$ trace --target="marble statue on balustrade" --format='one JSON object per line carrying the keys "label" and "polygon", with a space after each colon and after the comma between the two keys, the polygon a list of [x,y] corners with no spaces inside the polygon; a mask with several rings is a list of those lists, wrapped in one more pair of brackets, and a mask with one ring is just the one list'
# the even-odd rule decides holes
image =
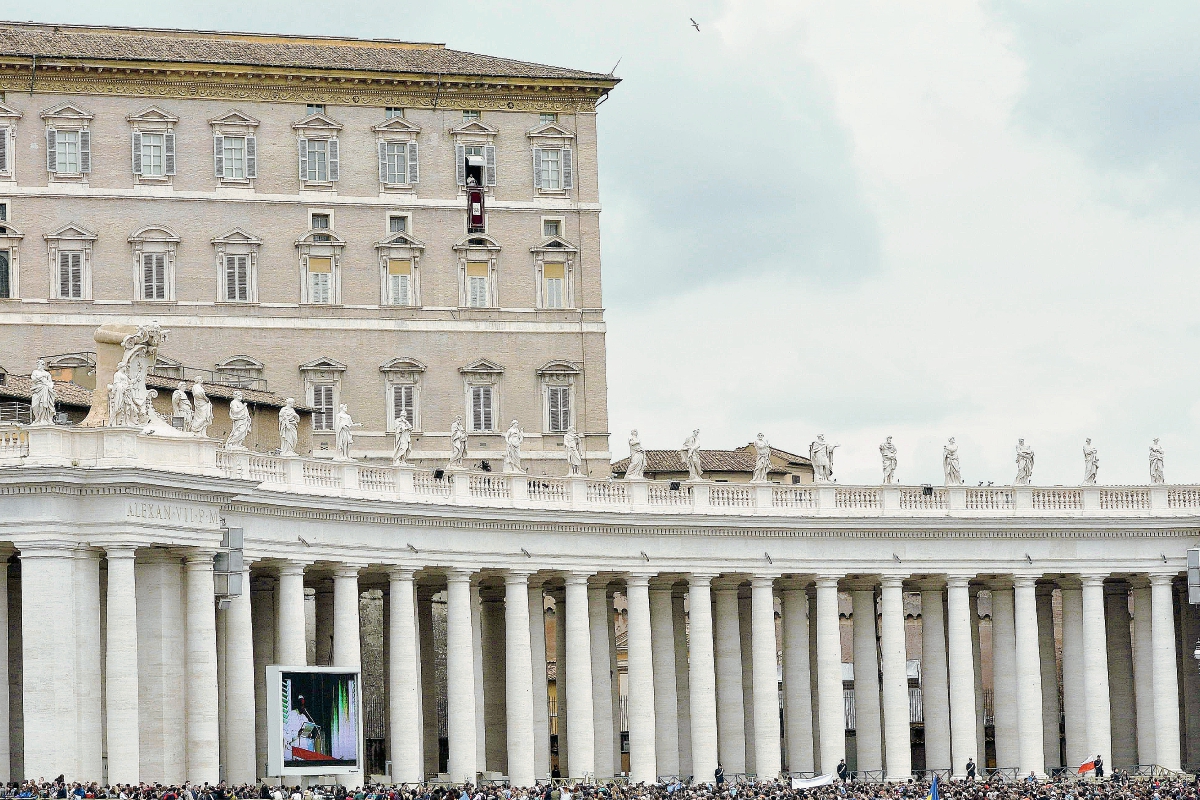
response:
{"label": "marble statue on balustrade", "polygon": [[503,471],[507,474],[525,474],[522,467],[520,450],[524,435],[519,426],[518,421],[514,419],[504,436],[505,442],[505,451],[503,465]]}
{"label": "marble statue on balustrade", "polygon": [[118,427],[133,426],[137,424],[136,415],[136,408],[133,399],[131,382],[125,364],[120,364],[114,374],[112,383],[108,384],[107,389],[108,410],[107,425]]}
{"label": "marble statue on balustrade", "polygon": [[810,444],[810,460],[813,466],[815,482],[830,482],[832,478],[832,461],[835,449],[840,445],[826,443],[824,434],[819,434],[816,440]]}
{"label": "marble statue on balustrade", "polygon": [[193,408],[187,394],[187,383],[181,380],[172,394],[172,417],[182,419],[182,430],[187,431],[191,431],[191,425],[193,417]]}
{"label": "marble statue on balustrade", "polygon": [[643,480],[646,463],[646,456],[636,429],[631,431],[629,442],[630,454],[628,466],[625,473],[625,478],[629,480]]}
{"label": "marble statue on balustrade", "polygon": [[958,447],[954,437],[950,437],[947,444],[944,446],[943,463],[945,482],[945,486],[961,486],[964,482],[961,473],[958,451]]}
{"label": "marble statue on balustrade", "polygon": [[1087,437],[1083,451],[1085,468],[1083,482],[1084,485],[1096,485],[1099,465],[1098,450],[1092,444],[1092,440]]}
{"label": "marble statue on balustrade", "polygon": [[771,462],[771,448],[763,433],[759,433],[754,443],[755,451],[755,464],[751,480],[752,483],[764,483],[768,482],[768,474],[772,465]]}
{"label": "marble statue on balustrade", "polygon": [[699,429],[695,429],[690,436],[686,438],[680,452],[681,457],[689,473],[688,481],[699,481],[703,479],[702,472],[702,467],[698,445]]}
{"label": "marble statue on balustrade", "polygon": [[335,445],[337,453],[335,460],[346,461],[351,460],[350,452],[353,441],[353,429],[357,427],[363,427],[363,424],[354,422],[347,409],[347,404],[341,404],[338,412],[334,418]]}
{"label": "marble statue on balustrade", "polygon": [[1155,484],[1162,484],[1165,482],[1164,473],[1164,452],[1159,443],[1159,438],[1155,438],[1149,450],[1150,476],[1151,482]]}
{"label": "marble statue on balustrade", "polygon": [[895,474],[898,464],[898,451],[892,440],[893,436],[887,436],[885,442],[879,446],[882,460],[883,480],[883,484],[892,484],[895,478]]}
{"label": "marble statue on balustrade", "polygon": [[188,430],[202,437],[207,437],[209,428],[213,422],[213,406],[206,393],[200,380],[196,380],[192,386],[192,398],[194,409]]}
{"label": "marble statue on balustrade", "polygon": [[121,342],[124,353],[114,374],[113,381],[108,387],[109,411],[107,425],[112,426],[144,426],[149,424],[153,417],[151,399],[147,394],[146,379],[157,358],[158,348],[167,339],[168,333],[162,330],[156,321],[138,327],[135,332],[124,337]]}
{"label": "marble statue on balustrade", "polygon": [[1016,455],[1015,462],[1017,466],[1017,473],[1014,481],[1014,485],[1029,485],[1034,467],[1034,451],[1025,442],[1023,438],[1020,438],[1016,447]]}
{"label": "marble statue on balustrade", "polygon": [[568,465],[568,476],[581,476],[583,459],[582,446],[582,440],[574,426],[569,426],[563,438],[563,443]]}
{"label": "marble statue on balustrade", "polygon": [[287,398],[284,405],[278,413],[278,426],[280,442],[279,456],[295,456],[298,437],[299,414],[295,409],[295,398]]}
{"label": "marble statue on balustrade", "polygon": [[398,466],[409,466],[407,459],[411,452],[411,437],[413,426],[406,415],[402,414],[398,417],[394,434],[394,444],[392,464]]}
{"label": "marble statue on balustrade", "polygon": [[450,433],[451,453],[447,469],[464,469],[464,460],[467,450],[468,438],[461,414],[456,417],[452,424]]}
{"label": "marble statue on balustrade", "polygon": [[225,450],[246,450],[244,443],[251,430],[251,417],[249,409],[243,398],[243,393],[239,390],[234,392],[229,405],[229,415],[232,427],[225,444]]}
{"label": "marble statue on balustrade", "polygon": [[32,425],[53,425],[56,402],[56,393],[52,376],[45,368],[45,361],[40,358],[30,376],[31,391]]}

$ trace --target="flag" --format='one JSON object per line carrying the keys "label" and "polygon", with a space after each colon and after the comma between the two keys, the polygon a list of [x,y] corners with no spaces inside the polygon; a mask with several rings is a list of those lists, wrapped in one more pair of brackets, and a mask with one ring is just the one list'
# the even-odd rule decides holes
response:
{"label": "flag", "polygon": [[1078,769],[1077,774],[1083,774],[1090,771],[1093,771],[1095,767],[1095,763],[1094,760],[1090,760],[1081,764]]}
{"label": "flag", "polygon": [[834,774],[825,774],[806,779],[792,777],[792,789],[802,789],[813,788],[821,786],[832,785],[834,782]]}
{"label": "flag", "polygon": [[930,791],[924,800],[939,800],[938,781],[937,775],[935,774],[931,784]]}

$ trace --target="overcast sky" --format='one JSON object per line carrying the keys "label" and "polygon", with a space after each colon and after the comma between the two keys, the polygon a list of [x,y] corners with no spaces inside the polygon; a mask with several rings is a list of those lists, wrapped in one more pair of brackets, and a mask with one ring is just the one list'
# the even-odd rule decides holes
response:
{"label": "overcast sky", "polygon": [[803,453],[819,431],[838,444],[834,476],[845,482],[878,482],[880,440],[895,436],[902,482],[941,482],[941,443],[956,435],[967,482],[1013,480],[1013,445],[1024,436],[1037,453],[1034,483],[1071,484],[1082,478],[1082,440],[1090,435],[1100,449],[1100,482],[1146,482],[1149,439],[1162,436],[1169,482],[1200,482],[1200,276],[1200,7],[1190,3],[885,2],[766,0],[603,0],[487,3],[209,0],[203,3],[38,1],[0,4],[5,19],[372,36],[442,42],[455,48],[606,72],[620,59],[621,84],[600,110],[603,247],[609,352],[609,398],[614,458],[626,455],[628,430],[637,426],[647,447],[674,448],[697,426],[703,447],[740,446],[762,430],[776,446]]}

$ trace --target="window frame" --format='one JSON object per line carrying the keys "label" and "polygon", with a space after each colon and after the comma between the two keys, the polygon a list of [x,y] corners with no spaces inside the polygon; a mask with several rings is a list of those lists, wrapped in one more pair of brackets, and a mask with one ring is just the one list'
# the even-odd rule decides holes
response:
{"label": "window frame", "polygon": [[[345,243],[334,231],[335,220],[332,211],[328,209],[310,209],[310,225],[314,214],[328,214],[331,228],[311,228],[295,243],[300,270],[300,304],[305,305],[338,306],[342,304],[342,273],[341,264]],[[319,273],[311,272],[309,267],[310,259],[324,259],[329,258],[330,266],[328,283],[329,297],[328,302],[314,302],[313,281],[312,276]]]}
{"label": "window frame", "polygon": [[[137,183],[160,184],[170,184],[175,174],[177,154],[174,127],[179,119],[156,106],[150,106],[137,113],[125,117],[130,124],[131,144],[131,171]],[[146,171],[146,136],[162,136],[161,172],[153,174]]]}
{"label": "window frame", "polygon": [[[175,301],[175,269],[176,253],[179,237],[171,230],[161,225],[150,225],[142,228],[130,236],[128,240],[132,248],[134,272],[133,280],[134,302],[162,303]],[[147,286],[145,280],[145,258],[149,256],[162,256],[164,263],[164,290],[163,297],[146,298]]]}
{"label": "window frame", "polygon": [[[539,309],[554,310],[577,309],[575,285],[575,264],[578,254],[578,248],[568,240],[561,236],[549,236],[530,249],[535,259],[535,307]],[[553,307],[549,305],[547,281],[545,270],[547,264],[561,264],[563,268],[562,307]]]}
{"label": "window frame", "polygon": [[[334,429],[334,417],[336,416],[338,395],[336,382],[320,381],[311,383],[307,389],[310,396],[309,404],[312,409],[312,432],[317,433],[332,433]],[[327,411],[323,410],[323,406],[318,403],[316,395],[319,390],[328,390],[329,402]]]}
{"label": "window frame", "polygon": [[[211,240],[215,250],[216,294],[216,304],[258,304],[258,290],[257,271],[259,250],[263,240],[239,228],[233,228],[222,236]],[[228,300],[228,280],[226,259],[231,256],[246,256],[248,263],[247,285],[248,295],[246,300]]]}
{"label": "window frame", "polygon": [[[40,115],[46,125],[43,138],[46,149],[44,163],[50,182],[87,183],[92,167],[90,122],[94,119],[94,115],[69,102],[60,104],[44,111]],[[58,136],[59,132],[76,134],[77,162],[75,171],[58,169]],[[54,159],[52,168],[50,158]]]}
{"label": "window frame", "polygon": [[[380,282],[380,307],[403,308],[413,308],[421,306],[421,259],[425,249],[424,244],[409,233],[389,233],[380,241],[374,244],[377,253]],[[406,260],[410,262],[409,295],[409,303],[403,304],[393,302],[389,269],[391,260]],[[406,218],[411,229],[411,215],[388,213],[386,227],[390,227],[390,219],[394,217]]]}
{"label": "window frame", "polygon": [[[466,310],[483,310],[499,308],[498,277],[498,259],[501,249],[496,240],[485,234],[472,234],[453,246],[458,255],[459,308]],[[468,264],[487,263],[487,305],[470,305],[470,283],[468,272]]]}
{"label": "window frame", "polygon": [[386,432],[391,433],[396,432],[395,397],[395,390],[400,387],[411,388],[412,392],[413,433],[419,433],[424,429],[421,411],[421,395],[423,376],[426,369],[424,364],[414,358],[393,358],[379,367],[384,377],[384,389]]}
{"label": "window frame", "polygon": [[[542,431],[548,435],[563,435],[569,427],[579,428],[577,413],[578,406],[577,389],[578,378],[583,372],[577,363],[563,360],[555,360],[547,363],[537,370],[542,411]],[[551,411],[551,394],[565,391],[568,404],[566,426],[559,430],[552,424]]]}
{"label": "window frame", "polygon": [[[315,436],[328,436],[333,434],[333,419],[341,399],[341,382],[346,369],[345,365],[328,358],[319,358],[313,361],[301,364],[299,368],[303,378],[306,405],[314,409],[312,424],[312,431]],[[318,428],[314,391],[316,386],[332,385],[332,402],[328,428]]]}
{"label": "window frame", "polygon": [[[340,179],[340,145],[339,136],[343,126],[323,111],[309,113],[291,126],[297,137],[297,175],[300,189],[331,191],[335,189]],[[317,143],[323,144],[325,172],[323,178],[318,167],[314,173],[311,169],[311,145]]]}
{"label": "window frame", "polygon": [[[69,223],[46,235],[50,285],[49,299],[78,302],[83,301],[88,302],[92,301],[92,270],[93,250],[96,234],[74,223]],[[81,297],[65,297],[61,294],[59,253],[76,252],[81,253]]]}
{"label": "window frame", "polygon": [[[20,244],[24,235],[6,220],[0,226],[0,251],[7,251],[9,255],[8,273],[9,291],[7,297],[0,297],[0,300],[20,300]],[[9,200],[0,201],[8,210]]]}
{"label": "window frame", "polygon": [[4,104],[4,99],[0,97],[0,180],[16,180],[15,168],[17,132],[17,122],[23,117],[21,113]]}
{"label": "window frame", "polygon": [[[502,407],[501,389],[504,367],[485,359],[480,359],[458,370],[463,377],[464,399],[464,416],[469,434],[494,435],[501,432],[500,424]],[[474,403],[475,389],[490,388],[492,429],[475,428]]]}
{"label": "window frame", "polygon": [[[257,164],[258,160],[256,132],[260,122],[256,119],[236,110],[231,110],[223,115],[209,121],[213,136],[213,174],[219,185],[234,188],[253,188],[257,179]],[[232,174],[230,170],[225,169],[225,138],[234,139],[242,139],[242,161],[243,173],[240,177]]]}

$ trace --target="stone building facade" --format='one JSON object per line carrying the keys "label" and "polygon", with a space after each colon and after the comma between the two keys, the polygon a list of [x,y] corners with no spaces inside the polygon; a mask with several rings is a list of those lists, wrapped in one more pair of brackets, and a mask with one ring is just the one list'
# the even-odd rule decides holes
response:
{"label": "stone building facade", "polygon": [[[617,82],[613,77],[403,42],[2,23],[0,27],[0,226],[0,331],[5,369],[24,372],[36,357],[88,350],[92,329],[117,315],[132,322],[155,318],[181,335],[162,354],[185,366],[264,378],[271,390],[315,408],[313,454],[329,454],[332,436],[321,428],[343,402],[362,424],[356,456],[388,456],[397,416],[407,416],[414,427],[414,458],[431,465],[446,458],[451,422],[461,415],[471,435],[468,454],[476,461],[501,457],[501,433],[515,418],[524,429],[533,473],[565,474],[562,435],[569,426],[582,434],[589,471],[605,475],[608,461],[604,326],[601,295],[595,106]],[[469,183],[478,183],[483,196],[482,225],[468,227]]]}

